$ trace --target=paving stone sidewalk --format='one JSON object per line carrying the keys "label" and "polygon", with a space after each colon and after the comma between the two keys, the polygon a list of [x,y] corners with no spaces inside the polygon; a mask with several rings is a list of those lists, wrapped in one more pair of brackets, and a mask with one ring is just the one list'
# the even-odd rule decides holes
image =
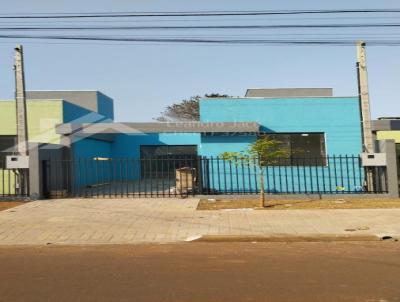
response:
{"label": "paving stone sidewalk", "polygon": [[[387,235],[400,237],[400,209],[331,210],[284,210],[280,211],[244,210],[196,211],[198,199],[149,199],[68,199],[37,201],[4,211],[0,212],[0,245],[31,245],[58,244],[124,244],[180,242],[206,235],[219,235],[230,236],[234,235],[269,236],[287,235],[294,236],[343,235]],[[360,229],[353,232],[346,231],[346,229]]]}

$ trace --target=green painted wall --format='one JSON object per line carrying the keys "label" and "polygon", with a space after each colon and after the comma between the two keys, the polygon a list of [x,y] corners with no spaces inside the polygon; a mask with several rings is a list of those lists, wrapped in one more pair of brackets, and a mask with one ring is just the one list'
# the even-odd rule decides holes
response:
{"label": "green painted wall", "polygon": [[15,185],[16,181],[16,176],[14,171],[10,170],[6,170],[0,169],[0,197],[2,197],[10,195],[15,195],[16,193]]}
{"label": "green painted wall", "polygon": [[[29,141],[33,142],[50,143],[56,144],[60,143],[60,135],[56,134],[55,125],[59,124],[63,122],[63,100],[57,100],[29,101],[28,99],[27,103],[28,135]],[[15,101],[0,101],[0,135],[16,135],[16,116]]]}

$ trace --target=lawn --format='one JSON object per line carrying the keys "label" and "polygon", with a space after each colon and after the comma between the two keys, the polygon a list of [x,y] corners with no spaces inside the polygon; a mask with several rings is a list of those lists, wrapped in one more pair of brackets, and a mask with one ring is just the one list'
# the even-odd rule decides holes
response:
{"label": "lawn", "polygon": [[323,209],[373,209],[396,208],[400,208],[400,199],[393,199],[381,198],[377,199],[373,198],[340,198],[340,197],[325,199],[283,199],[279,200],[275,199],[268,200],[268,195],[266,198],[267,207],[263,208],[259,207],[259,200],[256,198],[228,199],[201,199],[196,210],[212,210],[229,209],[252,208],[262,210],[280,210]]}

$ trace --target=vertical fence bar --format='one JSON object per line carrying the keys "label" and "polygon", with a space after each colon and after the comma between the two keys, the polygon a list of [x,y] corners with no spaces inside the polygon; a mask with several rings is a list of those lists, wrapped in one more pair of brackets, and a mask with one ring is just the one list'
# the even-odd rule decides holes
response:
{"label": "vertical fence bar", "polygon": [[346,167],[346,171],[347,183],[348,189],[347,187],[347,192],[350,193],[351,191],[350,176],[349,163],[349,159],[347,155],[345,155]]}
{"label": "vertical fence bar", "polygon": [[[289,189],[288,174],[288,163],[285,158],[284,165],[285,181],[285,193],[287,194],[289,193]],[[292,176],[293,178],[293,175]]]}
{"label": "vertical fence bar", "polygon": [[329,191],[332,195],[333,192],[332,191],[332,183],[331,168],[331,163],[330,161],[331,159],[328,155],[327,159],[328,163],[328,169],[329,185]]}
{"label": "vertical fence bar", "polygon": [[323,193],[326,194],[325,176],[325,169],[326,161],[326,157],[322,157],[321,160],[321,169],[322,179]]}
{"label": "vertical fence bar", "polygon": [[297,179],[298,177],[298,192],[296,193],[300,193],[302,192],[301,187],[301,178],[300,173],[299,162],[299,158],[297,158],[296,161]]}
{"label": "vertical fence bar", "polygon": [[203,165],[202,158],[199,156],[197,156],[197,190],[199,194],[203,194]]}
{"label": "vertical fence bar", "polygon": [[270,193],[270,183],[269,170],[269,166],[267,163],[265,166],[265,171],[266,181],[267,179],[266,183],[267,185],[266,192],[269,193]]}
{"label": "vertical fence bar", "polygon": [[335,183],[336,191],[335,191],[337,194],[338,182],[337,172],[336,163],[336,157],[334,154],[333,159],[333,165],[334,173]]}
{"label": "vertical fence bar", "polygon": [[218,191],[221,192],[221,186],[220,171],[220,158],[218,157],[216,157],[217,167],[217,175],[218,187]]}
{"label": "vertical fence bar", "polygon": [[[307,163],[309,167],[309,171],[310,175],[309,174],[310,184],[310,192],[313,193],[315,192],[314,187],[313,177],[312,168],[311,159],[309,160],[307,160]],[[306,158],[304,160],[306,161]]]}
{"label": "vertical fence bar", "polygon": [[245,194],[246,192],[245,173],[244,162],[242,158],[241,161],[241,170],[242,178],[241,176],[242,184],[242,194]]}
{"label": "vertical fence bar", "polygon": [[273,182],[272,180],[273,186],[273,191],[270,192],[272,193],[276,192],[276,176],[275,169],[276,171],[276,166],[272,164],[271,166],[272,172],[272,176]]}
{"label": "vertical fence bar", "polygon": [[315,168],[316,182],[317,188],[317,192],[319,195],[321,191],[320,188],[320,183],[318,170],[319,166],[319,162],[318,158],[315,158]]}
{"label": "vertical fence bar", "polygon": [[355,160],[354,160],[355,158],[353,154],[351,157],[351,163],[352,171],[353,179],[354,191],[356,192],[357,185],[356,182],[356,175],[355,164]]}
{"label": "vertical fence bar", "polygon": [[251,180],[251,176],[250,163],[251,165],[250,160],[245,164],[247,164],[247,168],[248,180],[249,189],[248,187],[248,193],[252,193],[253,192],[253,188]]}
{"label": "vertical fence bar", "polygon": [[254,175],[255,189],[255,193],[258,193],[258,180],[257,173],[258,175],[257,166],[257,159],[253,158],[254,171]]}
{"label": "vertical fence bar", "polygon": [[277,192],[283,193],[282,190],[283,192],[282,185],[282,181],[281,166],[281,160],[283,159],[278,159],[278,170],[279,186],[279,191]]}
{"label": "vertical fence bar", "polygon": [[343,167],[342,155],[339,155],[339,163],[340,167],[341,183],[341,191],[343,195],[344,191],[343,189],[345,185],[344,182]]}
{"label": "vertical fence bar", "polygon": [[290,164],[291,180],[292,184],[291,182],[292,191],[293,195],[295,192],[295,179],[294,168],[293,166],[294,164],[292,159],[290,159],[289,164]]}

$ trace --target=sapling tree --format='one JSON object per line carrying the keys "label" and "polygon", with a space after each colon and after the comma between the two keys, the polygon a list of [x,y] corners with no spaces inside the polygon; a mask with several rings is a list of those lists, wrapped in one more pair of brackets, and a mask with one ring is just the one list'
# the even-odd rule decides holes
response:
{"label": "sapling tree", "polygon": [[244,151],[240,152],[225,152],[220,155],[222,159],[233,162],[235,164],[243,163],[247,165],[257,166],[257,172],[260,184],[260,207],[266,207],[264,182],[265,170],[268,165],[275,165],[280,163],[284,159],[288,159],[290,155],[289,149],[280,141],[267,136],[261,136]]}

